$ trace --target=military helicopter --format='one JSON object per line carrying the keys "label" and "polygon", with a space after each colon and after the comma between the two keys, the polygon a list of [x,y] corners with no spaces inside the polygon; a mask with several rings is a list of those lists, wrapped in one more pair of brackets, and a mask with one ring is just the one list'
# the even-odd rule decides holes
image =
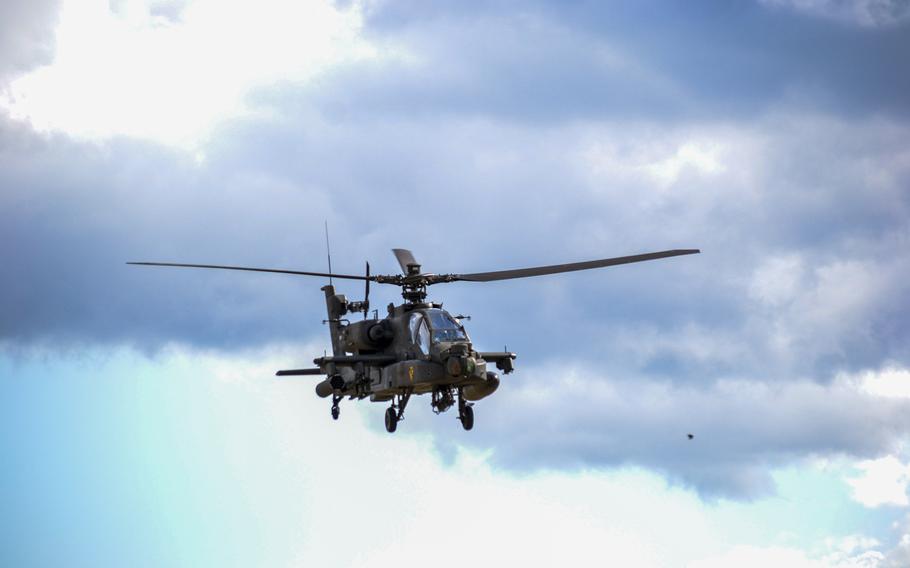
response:
{"label": "military helicopter", "polygon": [[[472,430],[474,423],[473,403],[495,393],[500,384],[499,375],[488,367],[492,365],[505,374],[512,373],[516,354],[508,351],[476,351],[462,323],[466,316],[452,315],[438,303],[427,301],[427,286],[460,281],[487,282],[584,270],[699,253],[699,249],[678,249],[575,263],[466,274],[436,274],[424,272],[410,250],[392,249],[403,274],[387,275],[371,275],[368,261],[364,275],[333,274],[329,255],[329,273],[216,265],[149,262],[127,262],[136,265],[219,269],[328,277],[331,283],[321,288],[325,295],[327,317],[333,353],[313,360],[316,367],[277,371],[278,376],[325,376],[315,387],[318,397],[332,397],[331,416],[337,420],[340,413],[339,403],[347,396],[349,400],[369,398],[373,402],[391,402],[385,414],[385,427],[389,433],[395,432],[411,396],[431,393],[431,409],[439,415],[457,404],[459,420],[465,430]],[[388,304],[386,318],[379,319],[377,310],[369,319],[370,282],[400,286],[404,302],[400,305]],[[343,294],[336,294],[332,278],[365,281],[363,301],[349,301]],[[361,312],[363,320],[353,322],[343,316]]]}

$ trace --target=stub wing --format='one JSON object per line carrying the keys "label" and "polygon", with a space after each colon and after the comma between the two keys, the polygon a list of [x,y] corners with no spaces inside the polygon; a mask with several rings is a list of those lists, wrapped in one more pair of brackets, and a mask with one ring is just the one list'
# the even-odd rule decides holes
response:
{"label": "stub wing", "polygon": [[495,364],[497,368],[507,374],[511,373],[514,369],[513,362],[517,357],[517,353],[504,351],[502,352],[478,352],[479,356],[486,361]]}
{"label": "stub wing", "polygon": [[306,369],[282,370],[276,371],[276,376],[293,376],[316,375],[324,375],[325,373],[319,368],[308,368]]}
{"label": "stub wing", "polygon": [[352,367],[360,363],[375,366],[384,366],[398,361],[397,357],[393,355],[352,355],[350,356],[327,356],[314,359],[314,363],[320,367],[313,368],[286,370],[280,370],[275,374],[278,376],[290,376],[323,375],[330,374],[330,370],[325,367]]}

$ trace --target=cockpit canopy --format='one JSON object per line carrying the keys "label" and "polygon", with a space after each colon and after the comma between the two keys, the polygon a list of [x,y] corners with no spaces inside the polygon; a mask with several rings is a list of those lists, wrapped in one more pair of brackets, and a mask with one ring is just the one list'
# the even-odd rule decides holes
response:
{"label": "cockpit canopy", "polygon": [[411,336],[413,343],[419,346],[424,353],[429,353],[429,348],[431,343],[466,341],[468,337],[460,323],[446,311],[438,308],[429,308],[412,314],[409,324]]}

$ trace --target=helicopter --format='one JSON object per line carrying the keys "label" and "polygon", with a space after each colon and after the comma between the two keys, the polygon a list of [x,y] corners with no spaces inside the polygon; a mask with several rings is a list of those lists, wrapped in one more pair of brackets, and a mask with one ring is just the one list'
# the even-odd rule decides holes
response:
{"label": "helicopter", "polygon": [[[458,418],[466,431],[474,427],[474,403],[494,393],[500,385],[500,376],[491,366],[505,374],[513,373],[517,353],[506,351],[476,351],[462,323],[468,316],[450,314],[440,303],[427,301],[427,286],[461,281],[487,282],[563,273],[700,253],[699,249],[677,249],[574,263],[465,274],[437,274],[424,272],[409,249],[392,249],[403,273],[390,275],[372,275],[367,261],[364,275],[333,274],[329,255],[329,272],[319,272],[217,265],[152,262],[127,262],[133,265],[216,269],[329,277],[329,284],[323,287],[326,306],[332,354],[313,359],[315,367],[277,371],[278,376],[324,376],[314,389],[320,398],[332,397],[331,415],[336,421],[341,413],[339,404],[343,399],[360,400],[369,397],[371,402],[390,402],[384,417],[386,431],[395,432],[412,395],[430,394],[433,413],[442,414],[457,404]],[[404,302],[398,305],[389,303],[386,317],[379,319],[377,309],[370,318],[370,282],[399,286]],[[351,302],[343,294],[336,294],[332,278],[365,281],[364,300]],[[345,315],[363,313],[363,320],[351,322]]]}

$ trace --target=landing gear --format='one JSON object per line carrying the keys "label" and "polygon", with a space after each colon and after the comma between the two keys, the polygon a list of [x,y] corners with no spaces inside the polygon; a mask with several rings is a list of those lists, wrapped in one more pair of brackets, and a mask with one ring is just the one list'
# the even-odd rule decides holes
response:
{"label": "landing gear", "polygon": [[336,420],[339,418],[340,413],[340,409],[338,403],[342,400],[343,396],[337,393],[333,393],[333,401],[331,409],[331,414],[333,419]]}
{"label": "landing gear", "polygon": [[469,431],[473,428],[474,422],[473,404],[466,402],[460,388],[459,391],[458,403],[459,411],[459,418],[465,431]]}
{"label": "landing gear", "polygon": [[385,424],[387,432],[391,433],[395,432],[398,422],[403,419],[403,414],[413,390],[409,388],[405,390],[403,394],[398,396],[398,400],[397,405],[394,399],[392,404],[387,410],[385,414]]}
{"label": "landing gear", "polygon": [[473,408],[470,406],[465,406],[462,410],[459,418],[462,424],[463,428],[467,431],[472,430],[474,423],[474,417]]}
{"label": "landing gear", "polygon": [[389,407],[385,414],[385,425],[387,432],[391,433],[395,432],[397,427],[398,417],[397,413],[394,407]]}

